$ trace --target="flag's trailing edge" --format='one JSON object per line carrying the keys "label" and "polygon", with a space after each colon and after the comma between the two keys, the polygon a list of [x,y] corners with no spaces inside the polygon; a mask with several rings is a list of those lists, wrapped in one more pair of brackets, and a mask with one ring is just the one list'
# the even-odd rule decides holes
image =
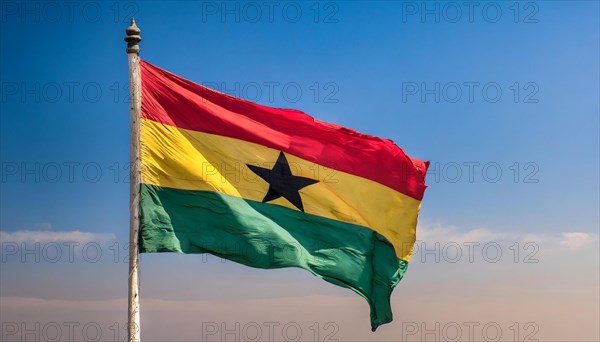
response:
{"label": "flag's trailing edge", "polygon": [[428,163],[410,157],[391,141],[360,133],[350,129],[316,120],[300,111],[267,107],[223,94],[184,79],[141,60],[142,99],[141,146],[142,183],[140,190],[141,223],[140,236],[140,252],[209,253],[253,267],[263,268],[300,267],[327,281],[353,290],[365,298],[370,305],[372,330],[392,320],[390,297],[393,289],[405,274],[415,239],[418,213],[425,188],[425,179]]}

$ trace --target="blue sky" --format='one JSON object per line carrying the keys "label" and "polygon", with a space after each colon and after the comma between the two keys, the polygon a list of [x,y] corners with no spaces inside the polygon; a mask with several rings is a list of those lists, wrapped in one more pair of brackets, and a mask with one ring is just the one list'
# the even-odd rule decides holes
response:
{"label": "blue sky", "polygon": [[[127,100],[127,59],[123,37],[131,13],[142,30],[141,58],[186,78],[269,106],[297,108],[320,119],[393,140],[412,156],[433,162],[419,220],[430,233],[438,227],[459,236],[483,228],[497,239],[520,240],[527,234],[550,240],[564,233],[579,233],[597,249],[599,221],[599,5],[593,1],[477,2],[471,19],[462,3],[434,2],[307,2],[277,3],[270,18],[265,3],[180,1],[120,2],[76,2],[72,12],[62,3],[26,3],[2,1],[0,60],[1,89],[0,148],[2,166],[0,231],[7,233],[22,231],[75,231],[113,235],[114,242],[126,243],[128,228],[128,202],[129,118]],[[220,298],[217,289],[231,279],[248,289],[240,297],[345,293],[296,270],[265,272],[217,261],[198,264],[198,256],[152,256],[143,256],[146,294],[154,298]],[[3,262],[2,297],[70,300],[113,300],[125,296],[124,276],[125,264],[102,262],[52,265]],[[224,277],[208,283],[212,291],[200,291],[192,286],[178,288],[178,295],[160,290],[170,284],[201,279],[200,275],[180,276],[170,266],[174,263]],[[598,276],[586,280],[597,293]],[[437,7],[439,18],[423,12]],[[415,270],[407,279],[423,274]],[[41,280],[55,289],[39,285]],[[469,164],[474,172],[469,180]],[[260,279],[270,279],[268,287]],[[597,326],[590,336],[598,336]],[[74,279],[64,285],[65,277]]]}

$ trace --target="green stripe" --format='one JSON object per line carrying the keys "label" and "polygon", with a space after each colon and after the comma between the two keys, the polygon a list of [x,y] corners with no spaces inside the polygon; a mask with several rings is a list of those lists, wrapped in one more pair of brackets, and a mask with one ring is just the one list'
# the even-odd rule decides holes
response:
{"label": "green stripe", "polygon": [[368,300],[371,310],[371,323],[373,332],[379,325],[392,321],[392,314],[389,301],[392,290],[401,279],[406,271],[408,263],[396,257],[393,246],[381,235],[368,228],[308,214],[281,206],[247,200],[214,192],[182,190],[141,184],[141,221],[140,244],[141,252],[209,253],[253,267],[264,268],[301,267],[331,283],[351,289]]}

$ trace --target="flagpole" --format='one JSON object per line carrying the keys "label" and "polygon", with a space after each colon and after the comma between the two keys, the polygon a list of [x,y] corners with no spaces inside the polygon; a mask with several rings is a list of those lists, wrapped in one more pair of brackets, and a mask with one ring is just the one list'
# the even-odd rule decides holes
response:
{"label": "flagpole", "polygon": [[141,83],[139,61],[139,47],[138,43],[141,41],[140,30],[136,25],[135,21],[132,17],[131,24],[126,30],[127,35],[124,39],[127,43],[127,47],[126,51],[128,56],[129,72],[130,104],[130,165],[131,169],[130,184],[130,219],[129,264],[128,289],[128,341],[133,342],[140,341],[139,281],[138,267],[139,259],[139,248],[138,244],[139,224],[139,202],[140,180],[140,131],[139,133],[141,110]]}

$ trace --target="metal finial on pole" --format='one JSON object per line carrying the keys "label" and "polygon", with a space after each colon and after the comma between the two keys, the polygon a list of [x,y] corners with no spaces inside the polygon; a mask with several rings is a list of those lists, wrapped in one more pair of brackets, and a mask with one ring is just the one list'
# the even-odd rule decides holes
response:
{"label": "metal finial on pole", "polygon": [[139,54],[140,49],[138,44],[142,39],[140,35],[141,30],[137,26],[133,17],[130,26],[126,30],[127,35],[124,39],[128,44],[127,50],[126,50],[128,54],[133,53]]}
{"label": "metal finial on pole", "polygon": [[128,342],[140,342],[139,280],[138,268],[139,264],[139,248],[138,244],[139,226],[139,197],[141,176],[140,167],[140,128],[141,106],[141,82],[139,56],[140,49],[138,44],[141,41],[140,30],[136,25],[135,21],[132,17],[131,25],[126,30],[127,35],[124,40],[127,42],[127,50],[129,65],[130,105],[130,165],[131,169],[130,188],[130,231],[129,254],[128,299]]}

